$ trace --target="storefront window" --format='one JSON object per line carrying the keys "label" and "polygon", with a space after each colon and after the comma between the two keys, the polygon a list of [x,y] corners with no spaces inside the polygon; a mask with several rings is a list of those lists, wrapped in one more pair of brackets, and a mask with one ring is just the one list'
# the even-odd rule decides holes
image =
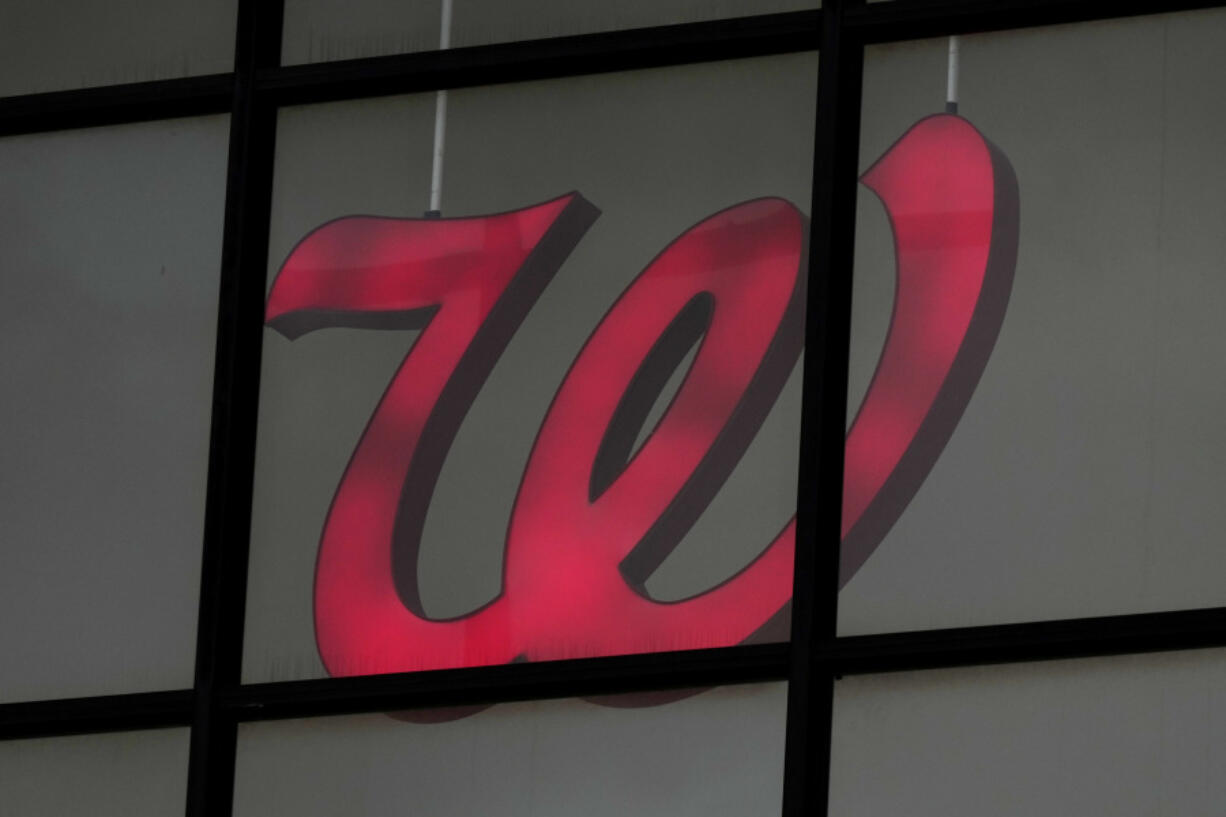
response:
{"label": "storefront window", "polygon": [[0,224],[0,376],[6,397],[0,404],[0,437],[5,471],[0,500],[0,572],[4,579],[0,611],[0,702],[185,687],[192,682],[205,504],[228,117],[219,116],[0,139],[0,205],[7,217]]}
{"label": "storefront window", "polygon": [[1124,815],[1213,813],[1226,791],[1217,772],[1226,728],[1222,707],[1226,662],[1220,650],[858,677],[839,681],[835,691],[830,808],[831,817],[900,813],[933,816],[982,812],[1014,816],[1070,811]]}
{"label": "storefront window", "polygon": [[[799,431],[799,314],[816,74],[813,56],[804,55],[452,92],[449,104],[441,220],[423,220],[431,178],[434,95],[286,109],[279,124],[252,546],[245,674],[252,681],[412,669],[735,644],[748,638],[786,640]],[[444,302],[430,322],[444,332],[508,333],[481,390],[462,399],[441,383],[434,409],[423,381],[430,369],[490,365],[430,344],[418,321],[390,314],[417,294],[384,289],[434,243],[489,281],[519,268],[502,302],[523,315],[469,313],[467,290],[428,295]],[[351,313],[328,329],[299,336],[298,323],[324,311]],[[417,411],[434,413],[422,440],[395,432]],[[449,451],[408,455],[447,434],[463,418]],[[388,561],[404,574],[383,609],[368,601],[391,591]],[[436,483],[418,461],[441,460]],[[384,260],[363,260],[374,246],[390,248]],[[685,283],[674,292],[661,282],[680,274]],[[381,217],[337,222],[354,212]],[[421,652],[438,638],[436,660]]]}
{"label": "storefront window", "polygon": [[[1226,477],[1222,416],[1226,392],[1217,373],[1226,348],[1218,307],[1226,296],[1226,281],[1219,273],[1226,246],[1215,224],[1226,218],[1225,167],[1213,136],[1226,120],[1226,105],[1212,82],[1226,67],[1212,41],[1226,30],[1226,14],[1216,11],[961,37],[959,119],[944,114],[948,40],[873,47],[866,54],[861,157],[865,172],[859,202],[849,417],[863,411],[861,435],[880,425],[871,412],[890,381],[885,362],[955,329],[963,345],[962,380],[952,385],[966,410],[947,418],[948,443],[941,450],[939,414],[957,410],[933,397],[926,427],[905,429],[912,447],[938,447],[937,458],[904,463],[891,475],[896,481],[909,470],[923,482],[888,531],[846,533],[839,628],[846,634],[973,625],[1215,606],[1226,600],[1220,576],[1226,567],[1220,532],[1226,525],[1218,488]],[[872,164],[912,127],[929,135],[940,128],[977,130],[1014,172],[1020,213],[1014,269],[991,269],[972,324],[958,323],[956,305],[924,303],[921,275],[952,274],[978,221],[996,217],[978,263],[1000,265],[1010,215],[1001,197],[1008,170],[997,172],[997,210],[970,211],[965,195],[942,205],[933,179],[929,206],[950,208],[943,240],[932,226],[942,215],[912,212],[906,191]],[[927,147],[951,186],[954,172],[972,172],[976,161],[959,155],[956,138]],[[888,321],[911,322],[908,338],[885,339]],[[848,485],[863,462],[849,444]],[[923,216],[930,229],[913,238]]]}
{"label": "storefront window", "polygon": [[89,0],[58,0],[54,4],[30,0],[7,0],[0,26],[0,51],[5,57],[0,75],[0,97],[24,94],[223,73],[232,70],[237,0],[211,0],[197,3],[190,0],[125,0],[100,3]]}
{"label": "storefront window", "polygon": [[166,729],[109,734],[33,739],[0,742],[0,798],[6,813],[26,815],[89,815],[93,817],[154,817],[181,812],[186,788],[188,745],[188,729]]}
{"label": "storefront window", "polygon": [[570,700],[502,705],[461,720],[439,723],[404,723],[382,714],[246,725],[240,730],[234,814],[239,817],[283,810],[306,816],[343,814],[365,817],[407,810],[446,817],[486,813],[559,817],[580,812],[598,817],[663,813],[697,817],[777,813],[779,809],[786,691],[784,683],[715,689],[697,696],[651,708],[611,708]]}

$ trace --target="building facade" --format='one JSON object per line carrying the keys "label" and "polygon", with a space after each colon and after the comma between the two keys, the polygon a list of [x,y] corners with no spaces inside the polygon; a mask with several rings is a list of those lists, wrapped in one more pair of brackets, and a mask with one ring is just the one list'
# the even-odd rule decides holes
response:
{"label": "building facade", "polygon": [[1213,2],[1002,0],[560,2],[259,0],[38,4],[15,1],[0,36],[9,64],[0,79],[0,313],[4,474],[0,493],[0,805],[5,814],[601,815],[1216,814],[1226,796],[1218,761],[1226,754],[1226,572],[1223,434],[1226,168],[1218,143],[1226,114],[1226,11]]}

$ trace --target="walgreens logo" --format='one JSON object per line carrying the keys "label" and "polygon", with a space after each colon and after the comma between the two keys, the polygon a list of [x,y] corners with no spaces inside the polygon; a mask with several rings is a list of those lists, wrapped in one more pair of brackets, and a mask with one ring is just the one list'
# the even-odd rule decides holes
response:
{"label": "walgreens logo", "polygon": [[[431,619],[421,604],[417,568],[423,526],[438,476],[465,415],[521,322],[600,212],[577,192],[513,212],[459,219],[339,218],[307,234],[284,262],[268,299],[266,323],[290,339],[324,327],[421,330],[376,408],[341,478],[321,535],[315,583],[315,627],[320,656],[332,675],[396,672],[738,644],[784,616],[791,595],[795,520],[762,534],[763,551],[751,564],[719,586],[681,602],[661,603],[650,598],[643,585],[707,507],[757,433],[803,348],[807,223],[800,210],[784,199],[766,198],[734,204],[690,228],[661,251],[609,309],[575,359],[541,424],[519,486],[507,533],[502,591],[491,603],[453,620]],[[925,479],[957,424],[989,357],[1005,314],[1017,252],[1018,190],[1009,161],[965,119],[944,113],[917,122],[861,179],[886,208],[895,238],[897,273],[895,309],[875,375],[847,437],[843,509],[842,580],[845,584],[879,544]],[[698,350],[675,397],[643,445],[634,452],[635,437],[665,381],[696,342]]]}

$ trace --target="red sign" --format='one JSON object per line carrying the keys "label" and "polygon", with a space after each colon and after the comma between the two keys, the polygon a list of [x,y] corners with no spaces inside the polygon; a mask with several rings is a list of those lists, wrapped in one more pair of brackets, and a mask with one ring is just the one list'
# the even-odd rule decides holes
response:
{"label": "red sign", "polygon": [[[792,590],[794,520],[763,534],[763,553],[739,573],[706,593],[673,604],[653,601],[643,585],[711,501],[761,426],[802,349],[807,220],[790,202],[767,197],[734,205],[691,227],[661,252],[613,304],[579,353],[544,418],[518,491],[507,534],[503,591],[488,605],[453,620],[428,618],[419,598],[417,559],[425,515],[443,462],[464,416],[518,325],[600,212],[576,192],[508,214],[457,219],[340,218],[311,232],[289,253],[268,299],[267,323],[290,339],[327,326],[422,329],[373,414],[338,487],[321,538],[315,585],[316,634],[324,665],[336,676],[734,645],[751,637],[769,622],[783,622]],[[952,433],[978,381],[1004,318],[1016,258],[1018,214],[1017,184],[1006,157],[960,116],[938,115],[917,122],[862,178],[885,204],[895,236],[898,275],[894,315],[876,372],[847,439],[843,518],[843,583],[868,558],[918,489]],[[668,375],[696,341],[700,346],[682,385],[646,442],[631,456],[636,434]]]}

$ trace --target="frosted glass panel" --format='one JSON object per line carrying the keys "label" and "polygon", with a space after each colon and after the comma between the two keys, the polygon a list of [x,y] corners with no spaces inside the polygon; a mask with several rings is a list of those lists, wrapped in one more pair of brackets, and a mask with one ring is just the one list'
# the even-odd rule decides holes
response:
{"label": "frosted glass panel", "polygon": [[[519,40],[543,38],[817,8],[819,0],[627,0],[616,3],[602,3],[591,0],[515,0],[501,3],[494,0],[453,0],[450,47],[472,46]],[[377,56],[435,49],[439,47],[442,0],[407,3],[396,0],[286,0],[282,63],[295,64]]]}
{"label": "frosted glass panel", "polygon": [[[800,398],[797,292],[810,180],[816,73],[815,55],[800,55],[460,91],[450,94],[440,219],[423,219],[430,189],[434,95],[286,109],[279,122],[269,274],[268,324],[263,361],[244,678],[253,681],[472,665],[737,643],[747,637],[785,640],[790,586],[790,520],[794,514]],[[650,530],[732,410],[754,366],[764,372],[705,473],[655,531]],[[680,289],[641,297],[652,281],[618,298],[675,238]],[[447,358],[482,324],[509,334],[505,351]],[[420,332],[427,297],[458,304]],[[402,277],[424,271],[437,252],[450,277]],[[493,366],[475,398],[466,390],[481,373],[475,359]],[[414,434],[438,397],[418,458]],[[502,311],[483,313],[513,272]],[[468,269],[484,269],[469,282],[485,292],[466,301]],[[446,281],[453,290],[412,289],[424,281]],[[438,392],[457,365],[468,374]],[[726,242],[714,255],[699,246],[719,237]],[[426,339],[447,325],[443,347]],[[734,280],[763,289],[734,292]],[[640,562],[620,564],[631,549]]]}
{"label": "frosted glass panel", "polygon": [[[1226,13],[1221,10],[962,37],[960,117],[944,115],[947,40],[872,47],[867,53],[849,407],[864,425],[849,438],[848,479],[858,485],[860,528],[846,533],[840,624],[846,634],[1216,606],[1226,603],[1226,506],[1219,497],[1226,478],[1226,402],[1223,259],[1226,255],[1226,169],[1217,135],[1226,125],[1226,101],[1213,78],[1226,75]],[[898,333],[882,350],[891,319]]]}
{"label": "frosted glass panel", "polygon": [[6,398],[0,402],[0,543],[0,700],[64,697],[191,686],[205,495],[228,128],[228,118],[224,116],[0,139],[0,211],[0,368]]}
{"label": "frosted glass panel", "polygon": [[461,720],[439,723],[408,723],[377,715],[240,725],[234,814],[239,817],[285,812],[308,817],[372,817],[404,813],[451,817],[493,813],[507,817],[619,817],[626,814],[683,817],[738,817],[778,815],[781,803],[786,684],[712,690],[685,700],[651,708],[609,708],[574,700],[501,705]]}
{"label": "frosted glass panel", "polygon": [[159,730],[0,742],[0,802],[6,815],[73,817],[158,817],[183,813],[186,794],[189,730],[183,729]]}
{"label": "frosted glass panel", "polygon": [[835,686],[830,817],[871,817],[900,814],[928,817],[974,814],[1027,817],[1039,814],[1107,814],[1123,817],[1219,815],[1226,792],[1226,779],[1220,773],[1226,754],[1226,653],[1195,652],[845,678]]}
{"label": "frosted glass panel", "polygon": [[95,0],[6,0],[0,16],[0,53],[4,54],[0,72],[0,96],[147,81],[232,71],[237,0],[109,0],[100,3]]}

